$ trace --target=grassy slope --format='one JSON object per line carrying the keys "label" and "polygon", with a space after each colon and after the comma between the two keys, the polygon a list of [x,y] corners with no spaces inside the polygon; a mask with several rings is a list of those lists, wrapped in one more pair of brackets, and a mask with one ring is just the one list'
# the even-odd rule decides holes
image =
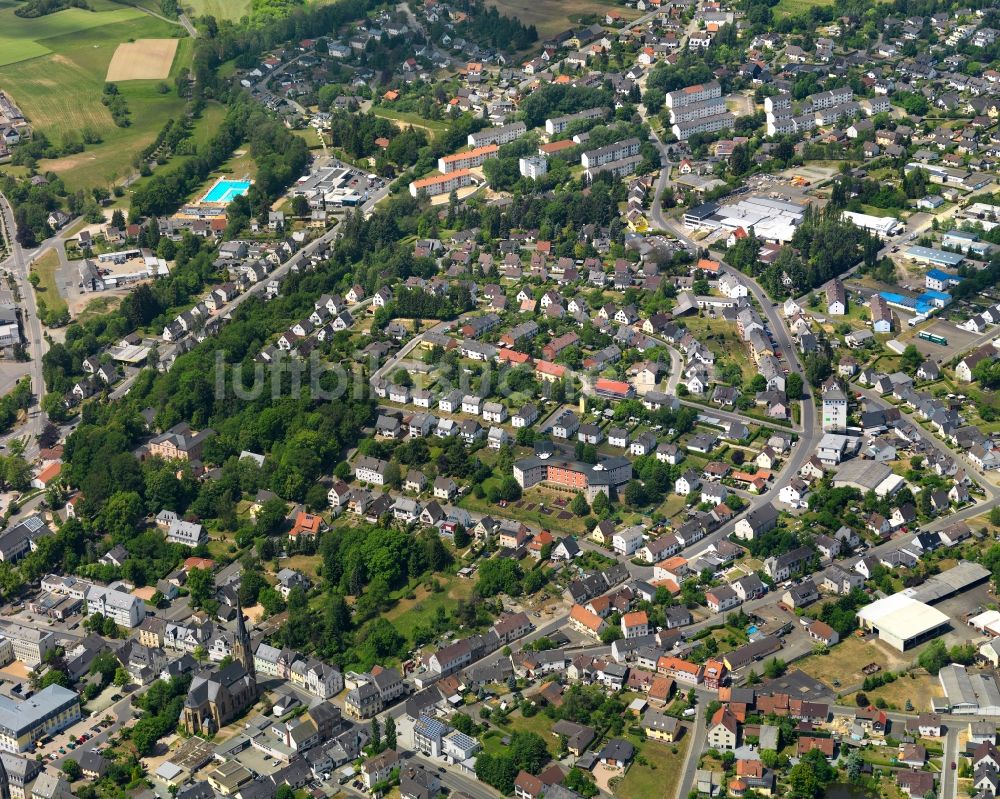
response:
{"label": "grassy slope", "polygon": [[[175,35],[177,27],[130,9],[118,11],[97,13],[81,12],[93,18],[126,20],[47,38],[43,41],[51,54],[0,68],[0,84],[12,94],[34,126],[58,142],[64,133],[90,127],[100,131],[104,141],[82,153],[40,164],[42,171],[52,169],[62,175],[71,190],[108,183],[127,174],[132,157],[150,141],[167,120],[181,112],[184,102],[173,93],[160,94],[157,90],[158,81],[125,81],[119,86],[128,103],[133,123],[127,128],[117,128],[100,102],[107,67],[119,43],[136,38],[163,38]],[[174,72],[190,60],[192,42],[183,39],[174,64]]]}
{"label": "grassy slope", "polygon": [[[222,105],[213,102],[206,105],[201,117],[195,121],[191,139],[195,148],[208,141],[215,133],[219,125],[225,117],[226,110]],[[158,166],[154,172],[158,175],[166,175],[179,168],[188,160],[191,156],[174,156],[165,164]],[[128,207],[131,194],[151,179],[149,178],[141,177],[129,186],[123,198],[114,204],[119,207]]]}
{"label": "grassy slope", "polygon": [[52,38],[141,17],[143,13],[133,9],[120,7],[116,10],[97,13],[75,8],[69,9],[35,19],[24,19],[15,15],[13,6],[0,10],[0,66],[43,55],[57,50],[46,41]]}
{"label": "grassy slope", "polygon": [[250,0],[182,0],[181,4],[185,11],[190,17],[197,17],[205,15],[210,15],[218,19],[238,20],[249,13],[251,4]]}
{"label": "grassy slope", "polygon": [[797,15],[807,11],[814,6],[823,6],[832,5],[833,0],[779,0],[779,2],[773,9],[774,17]]}
{"label": "grassy slope", "polygon": [[488,4],[497,8],[503,13],[518,18],[526,25],[536,25],[540,40],[567,29],[575,27],[582,17],[593,14],[603,16],[609,10],[617,11],[624,19],[633,19],[641,15],[634,8],[630,9],[613,0],[575,0],[571,3],[567,3],[562,0],[487,0]]}

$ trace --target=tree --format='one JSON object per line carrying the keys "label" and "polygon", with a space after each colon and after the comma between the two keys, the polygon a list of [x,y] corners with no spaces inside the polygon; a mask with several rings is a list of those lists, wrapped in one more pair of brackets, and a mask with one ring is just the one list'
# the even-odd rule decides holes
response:
{"label": "tree", "polygon": [[903,371],[910,375],[914,375],[924,359],[923,355],[919,351],[914,344],[910,344],[905,347],[900,359],[900,366]]}
{"label": "tree", "polygon": [[80,779],[82,775],[82,771],[81,767],[77,761],[67,758],[61,765],[61,769],[69,781],[73,782]]}
{"label": "tree", "polygon": [[834,779],[836,772],[833,767],[829,764],[821,751],[814,749],[802,756],[799,762],[790,770],[788,780],[791,796],[795,799],[817,799],[823,792],[827,784]]}
{"label": "tree", "polygon": [[381,750],[382,746],[381,735],[381,727],[377,716],[372,718],[371,727],[371,744],[375,750]]}
{"label": "tree", "polygon": [[582,493],[577,493],[572,501],[570,505],[570,510],[575,514],[580,517],[588,515],[590,512],[590,507],[588,504],[586,499]]}
{"label": "tree", "polygon": [[803,384],[801,375],[796,372],[790,372],[786,378],[786,394],[789,400],[795,401],[802,398]]}
{"label": "tree", "polygon": [[857,749],[852,749],[848,755],[846,761],[846,771],[848,778],[852,783],[856,783],[860,781],[863,771],[864,761],[860,753]]}
{"label": "tree", "polygon": [[456,526],[453,538],[455,547],[460,550],[468,547],[471,542],[471,538],[468,532],[463,525],[460,524]]}
{"label": "tree", "polygon": [[926,649],[922,651],[918,657],[918,664],[932,675],[936,675],[940,669],[949,663],[949,654],[944,642],[940,639],[936,639],[930,643]]}
{"label": "tree", "polygon": [[538,774],[550,758],[545,742],[537,733],[517,731],[511,735],[508,750],[509,755],[513,760],[516,767],[532,774]]}
{"label": "tree", "polygon": [[193,603],[198,606],[202,605],[213,596],[215,589],[214,577],[210,569],[206,569],[192,568],[188,573],[186,585]]}
{"label": "tree", "polygon": [[123,667],[119,667],[115,672],[113,680],[114,686],[123,687],[129,684],[131,677],[127,670]]}
{"label": "tree", "polygon": [[772,658],[765,663],[764,676],[770,679],[775,679],[783,675],[787,668],[786,664],[783,660],[776,658]]}
{"label": "tree", "polygon": [[518,771],[511,757],[507,753],[493,754],[482,752],[477,756],[475,769],[477,778],[497,789],[500,793],[505,795],[513,792],[514,784]]}
{"label": "tree", "polygon": [[386,718],[384,733],[386,748],[390,750],[395,750],[397,743],[397,736],[394,718],[391,715]]}

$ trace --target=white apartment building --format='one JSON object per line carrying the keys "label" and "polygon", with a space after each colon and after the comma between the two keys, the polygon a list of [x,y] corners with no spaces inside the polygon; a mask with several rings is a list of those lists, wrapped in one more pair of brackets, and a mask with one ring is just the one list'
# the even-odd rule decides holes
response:
{"label": "white apartment building", "polygon": [[666,108],[672,109],[722,96],[721,85],[716,81],[690,86],[667,93],[665,100]]}
{"label": "white apartment building", "polygon": [[589,169],[633,156],[638,155],[640,146],[639,139],[634,137],[595,150],[584,152],[581,156],[581,163],[584,168]]}
{"label": "white apartment building", "polygon": [[130,629],[139,625],[145,617],[146,613],[145,604],[138,597],[120,590],[94,586],[87,593],[88,616],[98,613],[107,618],[111,618],[120,626]]}

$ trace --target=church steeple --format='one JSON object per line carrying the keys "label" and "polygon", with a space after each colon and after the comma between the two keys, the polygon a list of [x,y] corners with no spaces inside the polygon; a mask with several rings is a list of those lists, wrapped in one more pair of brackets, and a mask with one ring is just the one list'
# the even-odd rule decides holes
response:
{"label": "church steeple", "polygon": [[256,687],[256,677],[251,640],[246,625],[240,600],[237,592],[236,614],[237,618],[237,629],[235,639],[233,643],[233,659],[241,663]]}

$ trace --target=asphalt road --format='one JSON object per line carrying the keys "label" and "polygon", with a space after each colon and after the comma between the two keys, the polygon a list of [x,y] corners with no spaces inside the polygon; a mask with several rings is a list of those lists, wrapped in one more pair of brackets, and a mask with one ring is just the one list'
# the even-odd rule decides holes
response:
{"label": "asphalt road", "polygon": [[0,194],[0,211],[3,215],[11,240],[11,254],[4,265],[12,274],[21,295],[22,318],[27,350],[31,360],[29,373],[31,377],[34,401],[26,424],[15,431],[16,436],[28,436],[29,440],[25,455],[30,460],[38,452],[35,437],[41,433],[45,423],[45,415],[40,409],[40,404],[45,394],[45,386],[42,374],[42,357],[49,347],[43,336],[33,288],[27,279],[30,263],[16,237],[16,226],[12,209],[6,197]]}

